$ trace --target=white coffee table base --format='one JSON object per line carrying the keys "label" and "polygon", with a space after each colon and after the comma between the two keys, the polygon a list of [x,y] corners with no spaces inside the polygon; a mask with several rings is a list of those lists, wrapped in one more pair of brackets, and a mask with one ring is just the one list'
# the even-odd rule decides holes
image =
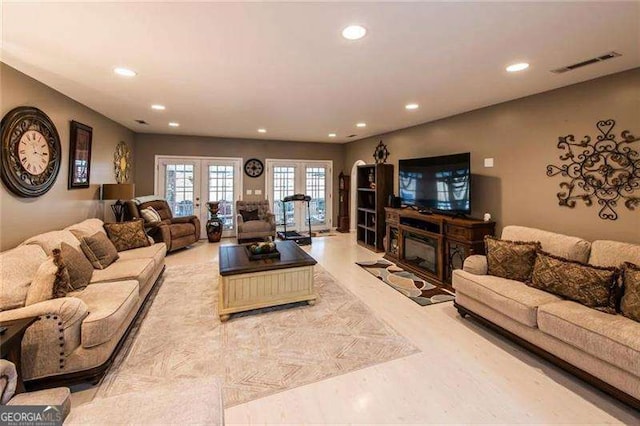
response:
{"label": "white coffee table base", "polygon": [[313,266],[303,266],[290,268],[242,274],[229,275],[220,277],[219,301],[219,314],[221,322],[228,320],[231,314],[262,308],[297,302],[307,301],[310,305],[314,304],[317,296],[314,290],[313,279]]}

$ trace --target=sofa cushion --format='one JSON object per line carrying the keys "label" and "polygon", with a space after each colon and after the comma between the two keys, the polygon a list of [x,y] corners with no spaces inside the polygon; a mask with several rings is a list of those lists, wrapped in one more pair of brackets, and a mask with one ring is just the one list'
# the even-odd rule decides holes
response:
{"label": "sofa cushion", "polygon": [[501,239],[520,241],[539,241],[543,250],[557,256],[564,257],[573,260],[584,262],[588,262],[591,247],[591,243],[580,238],[532,228],[511,225],[503,228]]}
{"label": "sofa cushion", "polygon": [[195,231],[195,226],[191,223],[175,223],[170,225],[170,233],[172,239],[176,239],[181,237],[190,236],[194,235]]}
{"label": "sofa cushion", "polygon": [[538,311],[538,325],[540,330],[592,355],[635,375],[640,377],[640,323],[636,322],[621,315],[609,315],[570,301],[541,305]]}
{"label": "sofa cushion", "polygon": [[265,232],[269,232],[272,230],[272,226],[269,222],[263,221],[251,221],[249,222],[244,222],[241,226],[241,232],[244,233]]}
{"label": "sofa cushion", "polygon": [[455,270],[453,274],[453,286],[455,290],[489,306],[516,321],[533,328],[537,327],[537,313],[538,307],[544,304],[563,300],[556,296],[528,286],[521,282],[488,275],[474,275],[462,270]]}
{"label": "sofa cushion", "polygon": [[82,237],[94,235],[95,233],[100,232],[106,234],[106,232],[103,227],[104,223],[101,219],[93,218],[91,219],[87,219],[79,223],[72,225],[64,229],[71,232],[77,239],[81,240]]}
{"label": "sofa cushion", "polygon": [[53,290],[57,272],[58,272],[58,267],[52,258],[49,258],[41,264],[28,288],[25,302],[25,306],[27,306],[44,301],[49,300],[53,298]]}
{"label": "sofa cushion", "polygon": [[24,306],[29,286],[41,264],[46,261],[47,256],[42,248],[37,245],[25,245],[0,253],[0,311],[8,310],[18,308]]}
{"label": "sofa cushion", "polygon": [[110,265],[108,268],[101,270],[94,270],[90,287],[95,283],[129,280],[136,280],[142,285],[148,281],[153,274],[155,267],[155,262],[151,259],[139,259],[119,260]]}
{"label": "sofa cushion", "polygon": [[624,292],[620,306],[621,313],[628,318],[640,322],[640,266],[628,262],[624,264],[623,271],[623,284]]}
{"label": "sofa cushion", "polygon": [[81,343],[84,348],[88,348],[99,345],[108,341],[115,336],[132,311],[136,310],[139,299],[139,287],[137,281],[130,280],[124,281],[92,284],[82,291],[71,294],[84,301],[89,310],[89,315],[83,320],[81,328]]}
{"label": "sofa cushion", "polygon": [[35,244],[40,246],[48,256],[52,255],[53,249],[60,248],[61,243],[65,242],[75,248],[79,248],[80,242],[69,230],[60,230],[58,231],[53,231],[37,235],[30,238],[23,242],[21,245],[30,245]]}
{"label": "sofa cushion", "polygon": [[164,264],[164,258],[166,257],[167,247],[165,243],[156,243],[148,247],[137,248],[119,253],[120,257],[120,261],[135,259],[153,259],[156,267]]}
{"label": "sofa cushion", "polygon": [[150,224],[154,224],[158,223],[162,221],[162,219],[160,215],[153,207],[149,206],[149,207],[142,209],[139,210],[141,216],[144,220],[144,222]]}
{"label": "sofa cushion", "polygon": [[601,266],[612,266],[619,267],[625,262],[629,262],[640,266],[640,245],[604,240],[597,240],[592,243],[591,253],[589,259],[590,264]]}
{"label": "sofa cushion", "polygon": [[617,278],[619,274],[618,268],[610,267],[600,267],[569,260],[540,251],[537,255],[530,285],[535,288],[552,293],[588,306],[615,314]]}
{"label": "sofa cushion", "polygon": [[523,282],[530,280],[536,258],[536,253],[540,246],[539,242],[526,242],[503,240],[497,239],[490,236],[486,236],[485,241],[487,256],[488,274],[495,276]]}
{"label": "sofa cushion", "polygon": [[90,236],[83,236],[81,242],[81,249],[94,268],[100,270],[104,269],[110,265],[119,258],[119,255],[116,248],[105,233],[98,232]]}
{"label": "sofa cushion", "polygon": [[260,220],[259,213],[257,208],[249,210],[250,209],[241,209],[238,211],[241,216],[243,221],[245,222],[254,221]]}
{"label": "sofa cushion", "polygon": [[145,232],[143,218],[131,221],[119,223],[106,223],[104,227],[110,240],[113,242],[118,252],[124,251],[136,248],[149,246],[150,244]]}

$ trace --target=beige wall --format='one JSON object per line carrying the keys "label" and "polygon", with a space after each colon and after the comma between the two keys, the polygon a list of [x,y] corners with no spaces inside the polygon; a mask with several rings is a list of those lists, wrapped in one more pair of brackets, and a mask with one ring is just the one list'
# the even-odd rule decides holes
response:
{"label": "beige wall", "polygon": [[[2,116],[17,106],[33,106],[42,110],[52,119],[59,133],[62,147],[62,164],[53,188],[43,196],[35,198],[21,198],[8,191],[4,185],[0,185],[0,249],[4,250],[13,247],[28,237],[38,233],[61,228],[89,217],[103,217],[103,204],[99,199],[99,186],[103,183],[114,183],[113,158],[115,147],[119,141],[125,141],[133,151],[133,133],[127,129],[94,111],[4,64],[0,62],[0,112]],[[90,188],[67,190],[70,120],[76,120],[93,128],[93,137]],[[107,207],[107,219],[112,220],[113,216],[109,207]]]}
{"label": "beige wall", "polygon": [[[257,158],[264,162],[267,158],[276,159],[333,160],[333,226],[336,226],[337,209],[337,180],[339,172],[343,169],[344,151],[344,144],[310,143],[264,140],[238,139],[207,137],[148,134],[136,134],[135,140],[136,152],[136,161],[135,175],[136,191],[138,195],[152,194],[154,190],[154,167],[156,155],[208,156],[213,157],[240,157],[245,161],[250,158]],[[251,196],[243,195],[245,200],[260,199],[264,198],[265,184],[265,174],[257,178],[247,177],[243,170],[243,191],[259,189],[263,191],[263,196]]]}
{"label": "beige wall", "polygon": [[[497,220],[499,230],[503,225],[517,224],[580,236],[589,239],[610,239],[640,243],[640,209],[628,210],[621,202],[617,209],[619,217],[616,221],[599,219],[597,205],[587,207],[581,202],[573,209],[558,206],[557,194],[561,177],[546,177],[546,164],[558,164],[560,151],[556,146],[559,136],[573,133],[578,138],[597,135],[595,124],[599,119],[616,119],[615,135],[626,129],[640,137],[640,68],[629,71],[490,107],[347,144],[346,149],[345,170],[350,170],[354,162],[360,159],[369,163],[376,144],[382,139],[390,151],[390,162],[396,166],[395,189],[397,194],[397,166],[400,159],[468,152],[472,154],[473,191],[472,204],[473,216],[480,217],[487,211]],[[483,158],[495,158],[495,168],[483,168]],[[640,142],[635,142],[635,149],[640,151]],[[640,197],[640,190],[634,194]]]}

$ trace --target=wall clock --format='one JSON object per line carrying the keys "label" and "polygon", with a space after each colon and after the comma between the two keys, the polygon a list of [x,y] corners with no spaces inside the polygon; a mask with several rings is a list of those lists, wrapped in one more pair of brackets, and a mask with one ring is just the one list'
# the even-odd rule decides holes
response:
{"label": "wall clock", "polygon": [[1,178],[7,188],[17,195],[23,197],[38,197],[49,191],[55,182],[60,168],[61,160],[61,147],[59,135],[55,126],[49,117],[42,111],[34,107],[18,107],[6,113],[0,124],[0,136],[2,145],[1,154]]}
{"label": "wall clock", "polygon": [[250,159],[245,162],[244,169],[245,173],[249,176],[255,178],[261,176],[264,170],[264,165],[260,160],[253,158],[255,159]]}
{"label": "wall clock", "polygon": [[126,183],[129,181],[131,164],[130,163],[130,150],[128,146],[125,142],[121,141],[116,147],[114,155],[114,166],[115,178],[117,183]]}

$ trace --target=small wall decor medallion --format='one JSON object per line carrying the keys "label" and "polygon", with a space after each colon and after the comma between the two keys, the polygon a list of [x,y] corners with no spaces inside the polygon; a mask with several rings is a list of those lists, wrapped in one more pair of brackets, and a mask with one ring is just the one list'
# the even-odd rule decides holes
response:
{"label": "small wall decor medallion", "polygon": [[635,145],[640,139],[634,136],[627,130],[621,132],[619,141],[613,133],[615,119],[597,121],[596,126],[599,133],[594,141],[588,134],[578,143],[572,134],[559,138],[557,147],[564,151],[559,158],[564,164],[546,166],[546,175],[550,177],[559,175],[569,180],[560,183],[561,192],[557,193],[560,206],[575,208],[577,200],[582,200],[586,206],[591,206],[596,200],[600,208],[598,215],[602,220],[615,220],[619,217],[616,211],[619,202],[623,202],[626,208],[633,210],[640,205],[640,153]]}
{"label": "small wall decor medallion", "polygon": [[381,140],[377,146],[374,152],[373,156],[375,160],[376,164],[381,164],[386,163],[387,160],[390,153],[389,152],[386,145]]}
{"label": "small wall decor medallion", "polygon": [[128,146],[125,142],[121,141],[116,147],[114,155],[114,171],[117,184],[118,183],[128,183],[130,176],[131,161],[130,156],[130,150]]}

